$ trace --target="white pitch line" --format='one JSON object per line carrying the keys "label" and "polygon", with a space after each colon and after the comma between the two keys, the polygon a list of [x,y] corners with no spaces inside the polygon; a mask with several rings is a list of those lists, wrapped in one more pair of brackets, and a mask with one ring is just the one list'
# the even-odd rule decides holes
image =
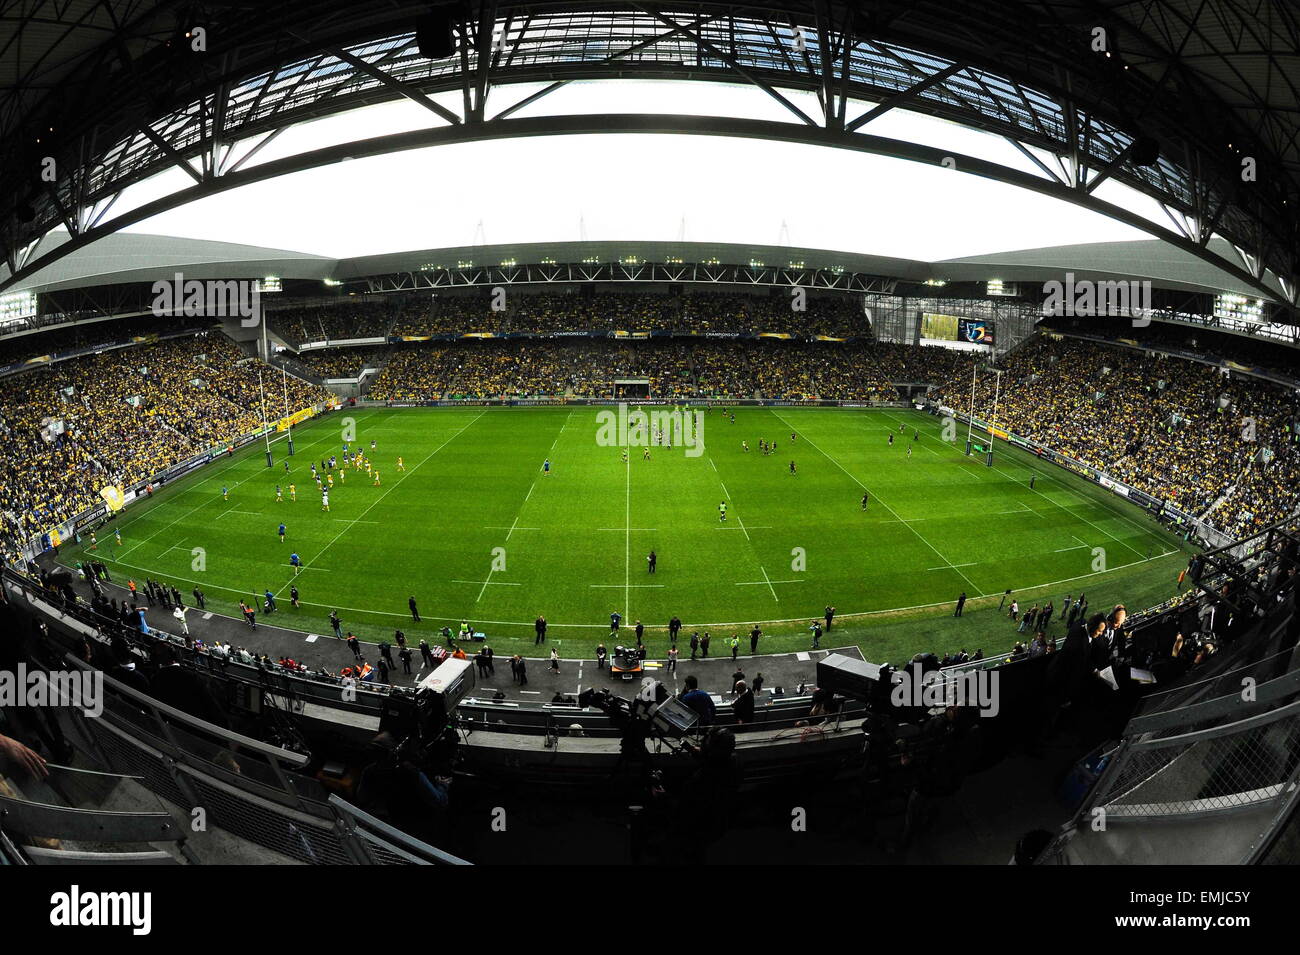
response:
{"label": "white pitch line", "polygon": [[485,586],[490,584],[494,586],[523,586],[519,583],[490,581],[488,580],[481,581],[477,580],[457,579],[449,579],[453,582],[471,584],[482,584]]}
{"label": "white pitch line", "polygon": [[[310,561],[304,564],[312,565],[322,557],[353,525],[357,523],[376,506],[395,488],[400,485],[436,454],[467,429],[486,413],[486,408],[428,454],[399,480],[392,483],[366,507],[356,519],[350,520],[347,525]],[[282,591],[292,583],[292,578],[273,595],[278,597]]]}
{"label": "white pitch line", "polygon": [[629,583],[622,585],[588,585],[592,588],[605,589],[631,589],[662,588],[666,585],[650,584],[632,585]]}
{"label": "white pitch line", "polygon": [[[1153,561],[1178,553],[1177,549],[1172,549],[1151,557],[1110,568],[1068,578],[1022,586],[1021,590],[1044,589],[1108,574]],[[952,606],[951,599],[933,603],[859,612],[838,613],[837,619],[855,619]],[[301,606],[410,620],[410,612],[396,612],[300,601]],[[232,588],[171,573],[169,578],[203,585],[210,589],[233,594],[256,593],[260,588]],[[756,622],[750,618],[742,621],[701,622],[692,626],[700,629],[714,629],[749,626]],[[609,628],[606,624],[549,623],[552,628],[595,630],[608,632]],[[478,619],[477,623],[524,628],[532,628],[532,621],[511,621]],[[757,621],[765,625],[807,622],[807,617]],[[108,560],[111,566],[123,566],[146,572],[150,569],[115,560]],[[454,613],[427,615],[454,618]],[[504,584],[494,581],[494,585],[521,586],[517,584]],[[479,581],[460,581],[470,583],[479,583]]]}
{"label": "white pitch line", "polygon": [[957,564],[950,564],[937,567],[927,568],[927,571],[934,571],[950,569],[954,569],[960,567],[975,566],[980,562],[967,562],[969,563]]}
{"label": "white pitch line", "polygon": [[770,579],[766,573],[765,568],[760,564],[760,569],[762,572],[765,580],[775,600],[779,603],[779,598],[774,588]]}
{"label": "white pitch line", "polygon": [[[211,499],[206,498],[198,504],[184,512],[177,518],[153,534],[133,544],[121,553],[124,555],[139,546],[149,541],[199,509],[211,503]],[[241,457],[230,462],[227,466],[189,487],[184,491],[196,490],[237,465],[244,463],[248,457]],[[256,471],[230,486],[230,488],[238,487],[257,474],[262,472]],[[330,438],[318,440],[307,447],[313,448],[321,443],[321,440],[332,440],[332,435]],[[126,526],[133,526],[140,518],[136,518]],[[159,509],[171,502],[165,501],[159,505]],[[224,513],[215,518],[219,519]]]}
{"label": "white pitch line", "polygon": [[625,481],[626,490],[625,501],[625,583],[624,587],[625,593],[624,610],[626,617],[631,618],[630,607],[630,542],[631,534],[630,511],[630,460],[624,463],[626,476]]}
{"label": "white pitch line", "polygon": [[[896,518],[942,559],[951,568],[956,569],[954,565],[932,544],[877,495],[872,493],[872,498]],[[805,435],[806,442],[825,457],[865,491],[870,493],[870,489],[859,479],[850,472],[839,462],[824,451],[818,445]],[[980,597],[987,596],[964,574],[957,570],[958,574],[972,587]],[[772,410],[772,414],[793,430],[795,430],[784,417]]]}

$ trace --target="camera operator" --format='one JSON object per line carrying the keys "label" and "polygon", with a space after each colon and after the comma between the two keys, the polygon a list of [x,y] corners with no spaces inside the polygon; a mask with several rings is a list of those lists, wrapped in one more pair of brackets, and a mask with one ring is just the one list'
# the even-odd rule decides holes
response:
{"label": "camera operator", "polygon": [[[408,831],[417,829],[424,833],[433,833],[444,820],[450,799],[451,773],[426,772],[437,760],[432,754],[420,755],[417,739],[413,736],[398,742],[390,731],[382,731],[373,738],[368,748],[374,760],[362,771],[356,794],[359,807],[383,820]],[[441,737],[432,744],[441,747]]]}
{"label": "camera operator", "polygon": [[1196,633],[1187,637],[1180,631],[1175,637],[1169,655],[1158,658],[1152,665],[1152,672],[1159,684],[1168,684],[1178,680],[1194,667],[1204,662],[1217,651],[1217,647],[1212,634]]}
{"label": "camera operator", "polygon": [[679,791],[675,832],[675,863],[701,863],[705,861],[707,847],[725,834],[743,776],[735,756],[735,736],[729,728],[715,728],[704,735],[697,757],[699,761],[695,769],[682,784]]}

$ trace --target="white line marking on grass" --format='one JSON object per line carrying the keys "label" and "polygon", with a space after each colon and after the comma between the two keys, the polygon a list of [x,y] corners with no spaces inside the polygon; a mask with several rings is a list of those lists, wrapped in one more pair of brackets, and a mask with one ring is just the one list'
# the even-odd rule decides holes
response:
{"label": "white line marking on grass", "polygon": [[[486,413],[485,409],[445,440],[408,471],[404,473],[401,479],[390,484],[356,518],[349,521],[346,526],[309,561],[304,561],[305,565],[314,565],[334,544],[379,503],[395,488],[403,483],[416,471],[448,444],[467,429]],[[292,578],[273,595],[278,597],[292,582]],[[312,569],[307,566],[303,569]]]}
{"label": "white line marking on grass", "polygon": [[[1073,512],[1070,507],[1053,500],[1037,488],[1029,488],[1055,506],[1060,508],[1072,517],[1081,520],[1100,531],[1110,539],[1122,545],[1141,557],[1143,553],[1093,522]],[[1110,513],[1134,527],[1147,537],[1157,537],[1153,532],[1140,526],[1110,506],[1107,502],[1083,497],[1061,485],[1063,491],[1086,505],[1098,505]],[[1032,465],[1026,465],[1029,470],[1051,481],[1053,476]]]}
{"label": "white line marking on grass", "polygon": [[611,527],[609,528],[598,528],[597,530],[603,532],[608,531],[627,532],[625,531],[646,532],[657,532],[658,528],[647,528]]}
{"label": "white line marking on grass", "polygon": [[[186,511],[170,523],[154,533],[129,547],[123,554],[128,553],[135,548],[151,540],[207,504],[211,503],[211,499],[206,498],[202,501]],[[201,487],[237,465],[246,463],[252,456],[246,456],[230,462],[227,466],[189,487],[184,490],[193,490]],[[249,476],[230,486],[230,489],[237,488],[260,472],[255,471]],[[160,502],[157,510],[170,504],[171,500]],[[137,521],[147,516],[147,514],[130,522],[127,527],[133,526]],[[307,447],[313,448],[322,442],[317,441]],[[226,515],[222,513],[216,519]],[[322,440],[332,440],[332,437]]]}
{"label": "white line marking on grass", "polygon": [[949,564],[937,567],[927,568],[927,571],[934,571],[959,568],[962,567],[976,566],[979,562],[967,562],[969,563],[955,564]]}
{"label": "white line marking on grass", "polygon": [[650,584],[632,585],[628,582],[623,585],[588,585],[593,588],[604,589],[629,589],[662,588],[666,585]]}
{"label": "white line marking on grass", "polygon": [[770,584],[780,583],[784,584],[797,583],[804,583],[807,581],[800,579],[781,579],[773,580],[772,579],[748,582],[738,582],[734,584],[737,586],[766,586]]}
{"label": "white line marking on grass", "polygon": [[625,579],[624,590],[625,594],[624,613],[627,618],[631,619],[630,606],[630,538],[631,534],[630,511],[630,458],[625,463],[625,484],[626,488],[625,503]]}
{"label": "white line marking on grass", "polygon": [[[805,435],[804,439],[808,444],[825,457],[865,491],[872,494],[872,498],[896,518],[942,559],[950,567],[956,569],[943,553],[941,552],[905,520],[876,494],[871,492],[869,487],[845,468],[842,464],[828,454],[809,438]],[[958,575],[970,585],[980,597],[987,596],[961,571],[957,570]],[[795,430],[783,416],[773,410],[772,414],[793,430]]]}
{"label": "white line marking on grass", "polygon": [[[479,584],[488,585],[489,583],[494,586],[523,586],[519,583],[480,580],[458,579],[449,579],[453,582],[471,584]],[[409,614],[399,616],[409,616]]]}
{"label": "white line marking on grass", "polygon": [[1071,551],[1079,549],[1086,549],[1088,545],[1084,544],[1079,545],[1057,549],[1053,552],[1058,553]]}
{"label": "white line marking on grass", "polygon": [[529,500],[534,489],[536,485],[536,480],[530,488],[526,495],[525,500],[525,504]]}

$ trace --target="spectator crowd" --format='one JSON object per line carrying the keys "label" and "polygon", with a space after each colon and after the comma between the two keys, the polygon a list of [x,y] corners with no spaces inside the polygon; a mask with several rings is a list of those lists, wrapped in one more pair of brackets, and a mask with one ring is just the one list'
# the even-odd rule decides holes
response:
{"label": "spectator crowd", "polygon": [[[218,332],[152,342],[41,366],[0,379],[0,446],[4,450],[0,472],[0,534],[5,555],[11,558],[21,543],[96,504],[103,486],[133,486],[188,458],[260,428],[262,415],[257,362]],[[328,393],[297,378],[268,391],[276,400],[267,409],[268,419],[282,416],[286,390],[291,411],[323,401]]]}

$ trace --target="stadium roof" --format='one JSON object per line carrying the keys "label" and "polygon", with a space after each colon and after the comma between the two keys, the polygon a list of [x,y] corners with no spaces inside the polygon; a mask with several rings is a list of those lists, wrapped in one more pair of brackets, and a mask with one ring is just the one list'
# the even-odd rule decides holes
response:
{"label": "stadium roof", "polygon": [[[150,234],[118,233],[56,261],[17,285],[15,289],[44,292],[170,279],[175,272],[183,272],[187,278],[201,279],[254,278],[277,276],[307,279],[325,279],[333,274],[338,260],[309,254],[230,243]],[[54,248],[70,239],[66,233],[55,233],[42,241]],[[7,274],[7,269],[0,269],[0,275]]]}
{"label": "stadium roof", "polygon": [[[455,19],[456,55],[421,54],[413,27],[430,4],[397,0],[282,0],[276,3],[178,4],[169,0],[36,0],[16,7],[0,26],[0,58],[8,80],[0,93],[0,246],[12,270],[0,287],[106,235],[207,195],[343,159],[469,140],[591,132],[686,132],[815,143],[934,164],[955,158],[955,168],[1076,203],[1157,235],[1275,298],[1268,270],[1283,278],[1283,298],[1295,305],[1300,284],[1300,15],[1291,0],[790,0],[736,4],[686,2],[665,6],[556,0],[442,6]],[[786,122],[644,114],[538,115],[548,92],[572,82],[619,77],[727,82],[756,86],[781,106]],[[401,97],[428,109],[431,126],[254,164],[251,155],[287,125]],[[917,111],[1005,137],[1034,162],[1036,173],[863,132],[878,115],[895,108]],[[184,172],[184,187],[136,209],[109,214],[122,190],[167,170]],[[1166,217],[1151,219],[1100,197],[1107,180],[1127,185],[1158,201]],[[820,106],[810,116],[782,95],[781,89],[815,92]],[[32,240],[62,225],[74,236],[29,255]],[[539,84],[522,103],[492,95],[510,85]],[[1213,234],[1230,240],[1228,257],[1209,245]],[[1254,164],[1254,178],[1242,177],[1243,158]]]}
{"label": "stadium roof", "polygon": [[[1155,288],[1200,292],[1223,292],[1254,296],[1257,292],[1232,275],[1199,258],[1157,240],[1129,241],[1065,245],[1000,252],[943,260],[933,264],[934,275],[953,281],[977,281],[998,278],[1008,281],[1041,283],[1062,278],[1063,273],[1070,272],[1078,279],[1111,280],[1126,279],[1150,280]],[[1212,244],[1227,244],[1215,239]]]}
{"label": "stadium roof", "polygon": [[[1073,271],[1076,277],[1149,280],[1157,288],[1196,292],[1252,292],[1232,275],[1158,240],[1061,246],[1007,251],[935,262],[789,246],[668,241],[606,241],[492,244],[427,249],[339,259],[298,252],[237,244],[148,234],[119,233],[57,261],[17,284],[18,289],[45,292],[169,279],[179,270],[188,278],[264,278],[347,281],[429,269],[592,262],[718,264],[833,270],[915,282],[938,279],[956,282],[998,280],[1040,284]],[[46,242],[66,241],[67,236],[51,236]]]}

